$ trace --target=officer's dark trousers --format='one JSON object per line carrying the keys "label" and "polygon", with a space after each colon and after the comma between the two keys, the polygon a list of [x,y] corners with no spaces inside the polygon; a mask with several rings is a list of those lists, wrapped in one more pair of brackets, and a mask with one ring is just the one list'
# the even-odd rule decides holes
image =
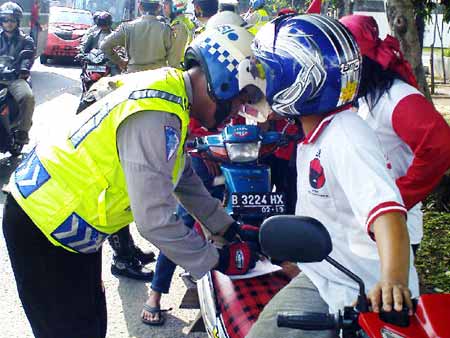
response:
{"label": "officer's dark trousers", "polygon": [[101,251],[94,254],[76,254],[51,244],[48,240],[18,205],[12,196],[8,194],[4,210],[3,229],[19,295],[24,309],[36,338],[104,338],[106,334],[106,307],[105,296],[101,283]]}

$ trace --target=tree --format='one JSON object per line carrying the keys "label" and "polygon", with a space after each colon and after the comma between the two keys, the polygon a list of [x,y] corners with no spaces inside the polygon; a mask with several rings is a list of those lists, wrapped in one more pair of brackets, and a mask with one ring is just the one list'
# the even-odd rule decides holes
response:
{"label": "tree", "polygon": [[421,45],[415,19],[415,8],[411,0],[387,0],[386,9],[387,18],[392,32],[396,38],[400,41],[401,49],[404,54],[406,59],[410,62],[419,85],[419,89],[429,98],[431,97],[429,91],[421,58],[422,54]]}

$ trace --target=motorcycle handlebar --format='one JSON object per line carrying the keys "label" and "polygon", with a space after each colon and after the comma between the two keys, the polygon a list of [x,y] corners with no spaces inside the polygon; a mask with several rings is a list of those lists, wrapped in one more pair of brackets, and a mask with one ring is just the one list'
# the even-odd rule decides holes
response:
{"label": "motorcycle handlebar", "polygon": [[282,312],[277,315],[277,321],[278,327],[282,327],[305,330],[312,330],[316,331],[325,330],[334,330],[338,328],[338,321],[334,315],[321,313],[304,312],[296,314],[294,313]]}

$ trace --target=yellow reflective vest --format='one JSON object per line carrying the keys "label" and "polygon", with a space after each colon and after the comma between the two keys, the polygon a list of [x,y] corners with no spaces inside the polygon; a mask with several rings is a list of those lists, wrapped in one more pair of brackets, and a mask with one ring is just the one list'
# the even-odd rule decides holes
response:
{"label": "yellow reflective vest", "polygon": [[263,25],[270,21],[270,17],[268,13],[265,9],[261,8],[260,10],[259,8],[256,12],[258,15],[258,21],[252,26],[247,30],[252,34],[255,35]]}
{"label": "yellow reflective vest", "polygon": [[181,14],[176,17],[171,23],[171,27],[175,27],[179,24],[184,27],[184,29],[187,35],[187,39],[185,44],[182,49],[183,51],[181,59],[181,62],[185,61],[184,60],[184,52],[189,44],[192,42],[195,28],[195,24],[185,15]]}
{"label": "yellow reflective vest", "polygon": [[52,143],[39,145],[32,151],[16,170],[11,179],[11,192],[18,203],[36,225],[54,245],[61,246],[70,251],[85,253],[91,253],[97,251],[107,237],[133,221],[124,173],[120,161],[116,143],[117,130],[123,121],[132,114],[142,111],[162,111],[177,115],[181,122],[180,144],[177,150],[177,157],[171,179],[176,186],[184,168],[184,154],[183,150],[189,123],[188,101],[182,71],[169,68],[143,72],[127,76],[122,86],[78,116],[76,124],[64,138]]}

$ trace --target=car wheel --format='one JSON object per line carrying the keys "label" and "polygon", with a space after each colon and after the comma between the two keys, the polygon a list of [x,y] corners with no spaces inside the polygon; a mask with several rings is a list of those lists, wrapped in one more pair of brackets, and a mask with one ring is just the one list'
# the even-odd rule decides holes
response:
{"label": "car wheel", "polygon": [[47,63],[48,59],[48,58],[47,56],[42,54],[41,56],[40,54],[40,63],[44,65]]}

